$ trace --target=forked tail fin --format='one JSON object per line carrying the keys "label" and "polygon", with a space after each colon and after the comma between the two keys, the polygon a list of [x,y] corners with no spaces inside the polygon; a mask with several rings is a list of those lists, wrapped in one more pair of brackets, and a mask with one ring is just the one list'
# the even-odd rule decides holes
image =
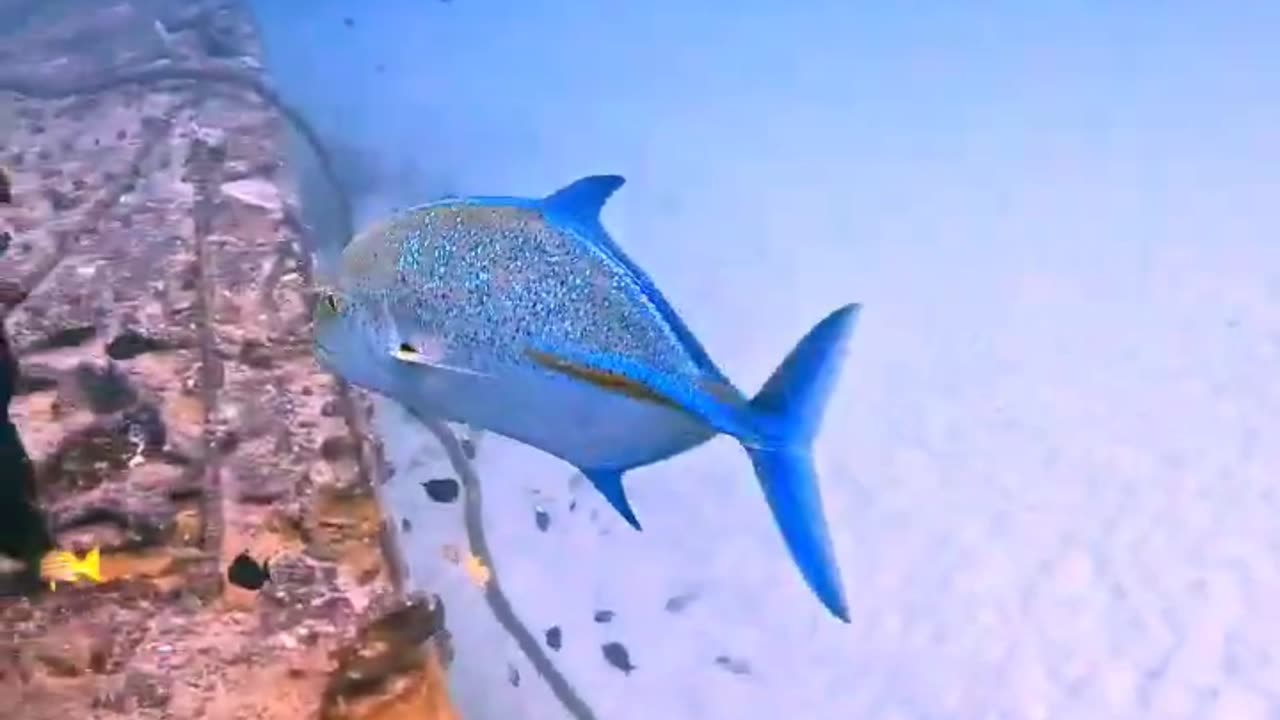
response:
{"label": "forked tail fin", "polygon": [[100,555],[100,548],[94,547],[85,554],[85,556],[77,562],[77,571],[86,577],[96,582],[102,582]]}
{"label": "forked tail fin", "polygon": [[745,444],[772,513],[792,557],[810,588],[833,615],[849,623],[849,610],[824,513],[812,453],[812,446],[861,306],[855,304],[842,307],[824,318],[797,344],[750,404],[767,442]]}

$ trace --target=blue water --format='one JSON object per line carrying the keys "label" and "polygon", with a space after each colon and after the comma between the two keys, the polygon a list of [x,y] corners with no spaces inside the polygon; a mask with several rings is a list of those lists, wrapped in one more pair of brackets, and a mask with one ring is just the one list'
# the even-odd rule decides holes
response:
{"label": "blue water", "polygon": [[[1279,475],[1280,383],[1280,55],[1274,51],[1280,8],[1273,3],[1082,3],[890,4],[748,0],[721,7],[687,2],[365,2],[255,0],[274,80],[340,150],[360,223],[446,193],[542,195],[586,173],[620,173],[629,180],[603,214],[620,245],[654,277],[719,364],[742,388],[755,389],[809,326],[838,304],[863,302],[863,319],[817,451],[855,621],[846,627],[827,618],[790,565],[744,457],[726,440],[632,475],[629,488],[646,532],[631,533],[570,481],[570,468],[499,438],[484,437],[478,465],[495,568],[519,618],[595,718],[1266,718],[1280,711],[1274,599],[1280,588],[1276,479]],[[445,596],[458,649],[450,680],[466,718],[556,718],[572,716],[459,570],[440,560],[440,544],[463,542],[457,508],[432,505],[414,483],[446,466],[423,428],[385,404],[378,419],[401,470],[385,501],[420,529],[402,538],[416,585]],[[637,669],[624,675],[601,658],[603,642],[624,642]],[[545,648],[544,631],[555,625],[564,635],[561,650]],[[539,507],[555,519],[544,533],[533,520]],[[606,606],[616,619],[600,624],[591,615]]]}

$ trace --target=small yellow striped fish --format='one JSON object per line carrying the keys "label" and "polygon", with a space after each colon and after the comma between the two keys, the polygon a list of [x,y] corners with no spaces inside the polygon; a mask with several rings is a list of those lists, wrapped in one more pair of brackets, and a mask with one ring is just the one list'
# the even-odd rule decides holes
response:
{"label": "small yellow striped fish", "polygon": [[58,582],[72,583],[84,578],[96,583],[102,582],[99,548],[95,547],[89,551],[81,558],[77,558],[73,552],[60,550],[51,551],[41,559],[40,578],[49,582],[51,590],[55,590]]}

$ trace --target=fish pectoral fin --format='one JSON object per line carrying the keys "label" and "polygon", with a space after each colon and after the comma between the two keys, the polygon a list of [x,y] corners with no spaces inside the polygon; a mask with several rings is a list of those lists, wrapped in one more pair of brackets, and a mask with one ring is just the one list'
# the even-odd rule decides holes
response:
{"label": "fish pectoral fin", "polygon": [[423,366],[455,373],[480,377],[488,376],[487,373],[449,364],[432,358],[406,343],[391,350],[390,355],[397,360],[409,364]]}
{"label": "fish pectoral fin", "polygon": [[534,349],[528,349],[525,356],[541,367],[587,383],[612,393],[677,409],[685,410],[684,404],[645,378],[646,371],[639,365],[620,358],[606,357],[590,357],[579,354],[552,353]]}

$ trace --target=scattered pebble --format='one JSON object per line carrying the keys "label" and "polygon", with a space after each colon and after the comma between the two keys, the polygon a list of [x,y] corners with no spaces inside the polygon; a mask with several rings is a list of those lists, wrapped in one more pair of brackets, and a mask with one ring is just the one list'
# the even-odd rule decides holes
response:
{"label": "scattered pebble", "polygon": [[436,502],[443,503],[452,503],[456,501],[460,494],[460,485],[457,480],[450,478],[437,478],[422,483],[429,498]]}
{"label": "scattered pebble", "polygon": [[667,600],[664,606],[665,610],[670,613],[677,614],[682,612],[697,599],[697,594],[693,592],[687,592],[672,597]]}
{"label": "scattered pebble", "polygon": [[545,631],[545,639],[547,646],[554,650],[559,651],[562,646],[562,629],[558,626],[553,626]]}
{"label": "scattered pebble", "polygon": [[611,610],[599,610],[594,613],[593,618],[596,623],[610,623],[615,617],[615,612]]}
{"label": "scattered pebble", "polygon": [[628,650],[622,643],[616,642],[609,642],[601,646],[602,653],[604,658],[609,664],[627,674],[636,669],[630,659]]}
{"label": "scattered pebble", "polygon": [[543,507],[537,507],[535,510],[535,522],[539,531],[546,532],[550,525],[550,515]]}
{"label": "scattered pebble", "polygon": [[462,551],[455,545],[451,544],[447,544],[442,547],[442,557],[447,561],[456,565],[461,563]]}
{"label": "scattered pebble", "polygon": [[750,664],[745,660],[732,658],[726,655],[720,655],[715,658],[715,663],[722,668],[731,673],[737,675],[750,675],[752,671]]}

